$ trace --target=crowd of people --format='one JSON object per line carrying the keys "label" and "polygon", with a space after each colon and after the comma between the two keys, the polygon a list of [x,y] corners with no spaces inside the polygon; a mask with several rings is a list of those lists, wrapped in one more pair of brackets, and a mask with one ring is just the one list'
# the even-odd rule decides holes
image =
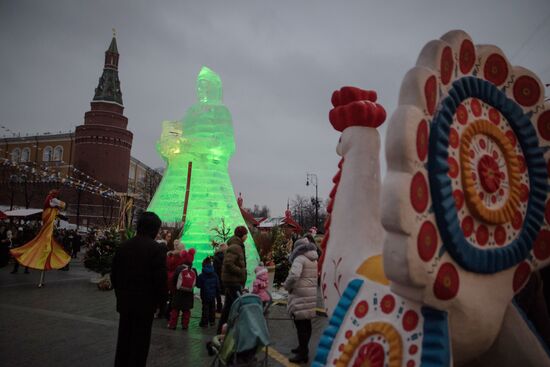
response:
{"label": "crowd of people", "polygon": [[[216,328],[218,334],[223,334],[226,330],[231,307],[240,296],[249,292],[258,295],[265,308],[270,302],[268,270],[261,263],[254,269],[255,279],[250,279],[251,289],[247,289],[247,266],[245,242],[249,234],[246,227],[240,225],[234,229],[234,235],[225,243],[217,245],[213,254],[202,261],[200,273],[193,266],[195,252],[194,248],[186,249],[181,240],[175,239],[170,231],[160,231],[161,222],[158,216],[151,212],[144,212],[137,222],[137,235],[121,244],[114,255],[111,274],[111,280],[117,299],[117,310],[120,316],[115,366],[145,366],[149,347],[153,319],[166,317],[168,329],[177,329],[179,319],[183,330],[188,330],[191,312],[194,306],[194,290],[198,288],[202,307],[199,326],[204,328],[216,326],[216,312],[219,318]],[[312,331],[311,320],[314,316],[317,299],[317,269],[318,249],[312,236],[296,239],[289,259],[291,266],[284,286],[288,292],[288,311],[296,327],[299,346],[291,351],[296,354],[288,361],[296,363],[307,363],[309,355],[308,346]],[[0,268],[9,264],[10,250],[24,245],[37,236],[40,230],[39,222],[14,221],[0,225]],[[100,238],[101,234],[93,230],[84,238],[76,230],[56,229],[52,234],[70,256],[75,259],[82,247]],[[18,273],[20,265],[14,258],[12,273]],[[29,269],[25,267],[24,272],[29,274]],[[68,265],[60,270],[70,269]]]}
{"label": "crowd of people", "polygon": [[[186,331],[189,327],[190,313],[194,305],[194,289],[199,288],[202,309],[199,327],[215,326],[216,312],[220,313],[216,332],[221,335],[226,329],[231,306],[242,294],[247,293],[247,268],[245,242],[249,234],[245,226],[239,226],[234,229],[234,235],[224,244],[219,245],[213,255],[203,260],[200,274],[193,266],[195,249],[186,249],[182,241],[172,240],[170,232],[159,233],[161,222],[156,213],[144,212],[138,220],[136,236],[120,245],[113,259],[111,278],[117,300],[117,310],[120,316],[115,366],[145,366],[150,342],[152,322],[155,316],[168,318],[167,328],[175,330],[181,317],[181,328]],[[291,267],[284,285],[288,292],[288,312],[296,327],[298,339],[298,345],[289,361],[296,363],[307,363],[309,356],[309,343],[312,332],[311,319],[316,315],[317,291],[317,269],[318,249],[312,237],[305,237],[295,241],[290,257]],[[270,301],[268,271],[261,263],[255,269],[251,292],[259,296],[264,305]]]}

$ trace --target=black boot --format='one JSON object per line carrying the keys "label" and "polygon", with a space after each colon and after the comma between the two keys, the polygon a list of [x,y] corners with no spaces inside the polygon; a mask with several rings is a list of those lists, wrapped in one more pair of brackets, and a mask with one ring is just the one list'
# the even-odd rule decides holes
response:
{"label": "black boot", "polygon": [[296,354],[300,351],[300,347],[299,346],[291,350],[292,353]]}
{"label": "black boot", "polygon": [[289,362],[294,363],[308,363],[309,341],[311,336],[311,320],[294,320],[297,329],[299,345],[298,348],[292,350],[293,353],[295,353],[295,356],[289,359]]}
{"label": "black boot", "polygon": [[298,364],[303,363],[308,363],[308,353],[306,352],[298,352],[291,358],[289,358],[289,362]]}

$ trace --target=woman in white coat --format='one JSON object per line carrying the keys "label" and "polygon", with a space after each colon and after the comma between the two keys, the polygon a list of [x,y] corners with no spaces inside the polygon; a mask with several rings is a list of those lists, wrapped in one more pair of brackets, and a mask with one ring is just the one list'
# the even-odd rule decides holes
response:
{"label": "woman in white coat", "polygon": [[284,285],[289,294],[288,299],[288,311],[296,326],[298,337],[299,346],[291,351],[296,355],[288,360],[293,363],[308,363],[309,343],[312,332],[312,327],[311,320],[316,314],[315,310],[317,301],[317,262],[318,256],[316,244],[309,242],[307,238],[301,238],[295,242],[293,250],[289,258],[291,265],[289,273]]}

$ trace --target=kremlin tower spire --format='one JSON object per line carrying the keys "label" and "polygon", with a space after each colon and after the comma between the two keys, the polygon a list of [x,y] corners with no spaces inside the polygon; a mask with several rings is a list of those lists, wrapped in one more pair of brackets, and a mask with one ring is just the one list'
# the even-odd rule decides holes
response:
{"label": "kremlin tower spire", "polygon": [[120,87],[120,81],[118,75],[118,66],[119,56],[116,38],[116,34],[113,28],[113,37],[110,46],[105,52],[104,70],[99,80],[98,86],[95,90],[94,101],[108,101],[117,103],[123,105],[121,88]]}

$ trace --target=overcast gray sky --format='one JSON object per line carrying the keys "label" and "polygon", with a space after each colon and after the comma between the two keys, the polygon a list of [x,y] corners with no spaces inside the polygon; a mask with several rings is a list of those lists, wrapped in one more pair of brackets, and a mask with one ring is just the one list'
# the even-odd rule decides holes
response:
{"label": "overcast gray sky", "polygon": [[247,206],[267,204],[274,215],[282,214],[287,200],[297,195],[314,195],[314,188],[305,186],[306,172],[317,173],[319,180],[319,196],[325,199],[331,189],[338,159],[334,149],[340,135],[328,123],[331,92],[346,84],[376,90],[389,115],[395,110],[401,79],[414,64],[422,45],[452,29],[462,29],[469,33],[476,44],[494,44],[502,48],[514,65],[522,65],[536,72],[545,83],[550,83],[550,0],[370,1],[115,1],[46,1],[0,0],[0,124],[22,134],[67,131],[82,123],[102,71],[104,53],[111,39],[111,28],[116,27],[120,55],[119,69],[126,115],[134,135],[132,155],[155,168],[163,164],[155,149],[163,120],[181,119],[188,107],[195,102],[195,80],[201,66],[206,65],[221,75],[224,88],[224,100],[232,114],[237,150],[229,166],[236,193],[242,192]]}

